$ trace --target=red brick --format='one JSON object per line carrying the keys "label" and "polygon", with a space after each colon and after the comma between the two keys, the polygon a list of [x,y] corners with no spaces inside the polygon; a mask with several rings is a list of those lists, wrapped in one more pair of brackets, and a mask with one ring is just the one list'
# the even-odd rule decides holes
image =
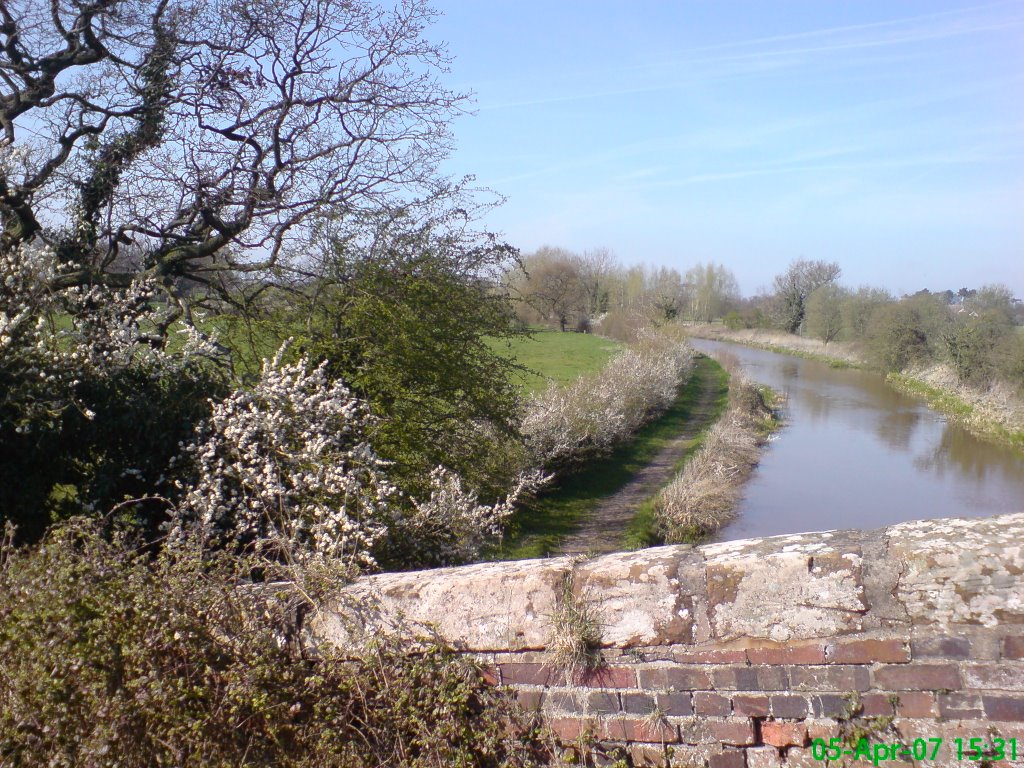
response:
{"label": "red brick", "polygon": [[969,638],[957,636],[940,636],[916,639],[911,642],[911,652],[914,660],[929,658],[968,659],[971,655],[971,644]]}
{"label": "red brick", "polygon": [[613,667],[609,666],[587,671],[576,676],[574,683],[580,686],[596,688],[613,688],[620,689],[637,687],[636,674],[632,668],[626,667]]}
{"label": "red brick", "polygon": [[499,671],[495,666],[487,665],[479,666],[479,670],[481,677],[485,684],[495,686],[499,684]]}
{"label": "red brick", "polygon": [[544,695],[543,691],[531,690],[516,690],[515,695],[519,704],[523,709],[530,710],[539,710],[542,706]]}
{"label": "red brick", "polygon": [[745,651],[750,664],[759,664],[780,665],[791,664],[795,665],[804,664],[821,664],[825,662],[825,647],[819,643],[810,645],[749,648]]}
{"label": "red brick", "polygon": [[760,666],[754,667],[724,666],[713,669],[714,688],[721,690],[760,691],[767,691],[786,690],[789,684],[786,667]]}
{"label": "red brick", "polygon": [[829,719],[820,719],[818,720],[807,720],[803,722],[807,726],[808,736],[809,740],[820,739],[827,741],[831,738],[839,736],[841,731],[840,721]]}
{"label": "red brick", "polygon": [[743,750],[727,750],[710,756],[708,764],[709,768],[746,768],[746,758]]}
{"label": "red brick", "polygon": [[699,715],[727,716],[731,714],[732,710],[729,698],[713,692],[702,691],[693,693],[693,704],[694,712]]}
{"label": "red brick", "polygon": [[989,719],[996,721],[1019,722],[1024,722],[1024,697],[991,696],[982,694],[982,699],[985,711]]}
{"label": "red brick", "polygon": [[915,718],[931,718],[936,716],[936,699],[934,693],[919,691],[905,691],[897,694],[898,700],[896,704],[896,713],[898,717]]}
{"label": "red brick", "polygon": [[1002,646],[1002,657],[1006,659],[1024,659],[1024,636],[1011,636],[1003,639]]}
{"label": "red brick", "polygon": [[983,705],[980,695],[974,694],[939,694],[938,699],[938,704],[941,717],[947,720],[980,719],[984,717]]}
{"label": "red brick", "polygon": [[742,719],[732,718],[727,720],[707,720],[707,726],[708,730],[714,740],[720,743],[730,745],[750,745],[755,743],[755,735],[753,721],[749,719]]}
{"label": "red brick", "polygon": [[561,673],[547,665],[538,663],[511,663],[499,665],[502,683],[506,685],[514,684],[546,686],[560,682],[563,678]]}
{"label": "red brick", "polygon": [[699,690],[712,688],[711,676],[708,669],[697,667],[641,667],[638,671],[639,687],[648,690]]}
{"label": "red brick", "polygon": [[666,751],[664,747],[638,743],[630,745],[629,750],[629,754],[632,761],[631,765],[646,768],[661,768],[667,764]]}
{"label": "red brick", "polygon": [[870,674],[867,666],[841,665],[811,666],[794,667],[789,670],[790,688],[795,691],[864,691],[870,689]]}
{"label": "red brick", "polygon": [[776,718],[803,718],[807,716],[809,708],[808,700],[803,697],[788,695],[774,695],[770,697],[772,713]]}
{"label": "red brick", "polygon": [[602,722],[599,731],[601,738],[614,741],[653,743],[675,743],[679,741],[678,728],[663,721],[653,721],[649,718],[639,719],[614,718]]}
{"label": "red brick", "polygon": [[670,693],[661,693],[657,695],[657,705],[664,714],[672,716],[688,716],[694,713],[691,694],[687,693],[672,692]]}
{"label": "red brick", "polygon": [[908,662],[911,656],[904,641],[893,639],[888,640],[866,639],[867,640],[839,641],[828,645],[826,649],[826,658],[828,663],[864,664],[874,662],[891,663]]}
{"label": "red brick", "polygon": [[1024,663],[1011,661],[1004,661],[984,664],[969,664],[962,667],[965,688],[978,689],[984,691],[1004,690],[1009,691],[1024,691]]}
{"label": "red brick", "polygon": [[748,695],[740,694],[732,697],[732,703],[734,714],[758,717],[768,716],[769,712],[769,700],[768,696],[762,695]]}
{"label": "red brick", "polygon": [[702,664],[746,663],[746,652],[741,649],[708,649],[706,650],[675,650],[672,654],[673,659],[679,663]]}
{"label": "red brick", "polygon": [[822,768],[823,762],[814,758],[812,750],[800,747],[792,747],[786,750],[786,760],[785,765],[789,768]]}
{"label": "red brick", "polygon": [[764,721],[761,726],[761,736],[764,743],[776,747],[803,746],[808,743],[808,734],[806,725],[802,723],[796,723],[773,721]]}
{"label": "red brick", "polygon": [[895,712],[895,694],[868,693],[860,696],[860,714],[866,717],[890,716],[894,716]]}
{"label": "red brick", "polygon": [[563,741],[573,741],[578,739],[587,734],[592,734],[594,731],[592,723],[586,720],[574,718],[552,718],[546,720],[545,724],[550,731],[558,738]]}
{"label": "red brick", "polygon": [[893,690],[939,690],[943,689],[958,690],[961,684],[958,666],[952,664],[912,664],[883,666],[873,671],[876,687]]}

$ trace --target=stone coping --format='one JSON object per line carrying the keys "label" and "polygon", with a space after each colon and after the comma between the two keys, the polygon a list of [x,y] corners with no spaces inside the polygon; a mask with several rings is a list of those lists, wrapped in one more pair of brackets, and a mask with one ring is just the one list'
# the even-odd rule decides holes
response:
{"label": "stone coping", "polygon": [[930,626],[1024,624],[1024,512],[988,518],[957,518],[907,522],[871,531],[828,531],[732,541],[699,546],[665,546],[589,559],[576,557],[476,564],[462,567],[369,576],[342,590],[332,610],[321,615],[315,632],[326,641],[345,646],[364,633],[370,635],[398,627],[427,627],[455,646],[471,652],[514,652],[545,649],[551,636],[551,618],[568,593],[592,604],[600,619],[602,647],[624,649],[668,645],[712,645],[719,647],[789,643],[892,629]]}

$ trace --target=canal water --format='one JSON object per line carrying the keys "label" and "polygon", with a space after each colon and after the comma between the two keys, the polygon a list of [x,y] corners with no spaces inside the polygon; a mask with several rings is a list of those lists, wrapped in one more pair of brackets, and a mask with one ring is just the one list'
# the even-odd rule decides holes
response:
{"label": "canal water", "polygon": [[1011,450],[977,438],[916,400],[892,390],[877,372],[832,368],[824,363],[721,342],[692,339],[695,349],[717,356],[722,353],[735,357],[748,377],[785,395],[784,426],[766,448],[760,464],[748,484],[735,521],[721,530],[717,538],[723,540],[830,529],[869,529],[909,520],[946,517],[983,516],[1024,511],[1024,458]]}

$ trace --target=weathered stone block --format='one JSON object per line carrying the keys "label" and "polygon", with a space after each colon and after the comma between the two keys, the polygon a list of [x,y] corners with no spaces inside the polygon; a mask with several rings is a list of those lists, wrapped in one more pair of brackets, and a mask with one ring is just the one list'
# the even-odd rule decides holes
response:
{"label": "weathered stone block", "polygon": [[786,536],[709,545],[701,548],[706,560],[708,602],[712,636],[721,639],[744,637],[769,639],[778,642],[829,637],[861,629],[861,614],[868,609],[863,599],[860,549],[851,535],[828,532],[823,534]]}
{"label": "weathered stone block", "polygon": [[678,546],[609,555],[579,565],[574,574],[574,583],[579,598],[596,601],[602,618],[602,639],[605,644],[624,647],[694,642],[694,597],[703,591],[703,564],[700,556],[689,547]]}

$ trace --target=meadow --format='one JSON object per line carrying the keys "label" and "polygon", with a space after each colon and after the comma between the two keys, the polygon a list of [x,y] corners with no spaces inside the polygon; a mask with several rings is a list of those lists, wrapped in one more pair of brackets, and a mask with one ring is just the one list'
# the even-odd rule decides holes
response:
{"label": "meadow", "polygon": [[515,378],[525,395],[541,391],[552,382],[562,385],[568,384],[580,376],[595,373],[603,367],[614,354],[624,348],[620,342],[591,334],[569,333],[546,330],[536,330],[529,335],[510,340],[491,340],[491,347],[494,352],[514,360],[529,370]]}

